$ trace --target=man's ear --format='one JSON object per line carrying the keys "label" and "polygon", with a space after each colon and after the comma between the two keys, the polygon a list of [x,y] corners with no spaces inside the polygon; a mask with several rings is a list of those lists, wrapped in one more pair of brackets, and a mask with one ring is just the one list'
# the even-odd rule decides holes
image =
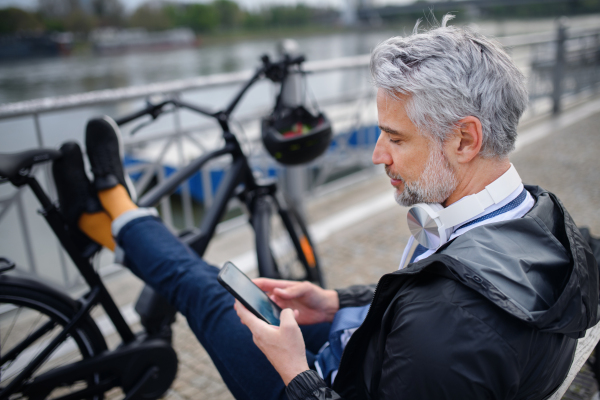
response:
{"label": "man's ear", "polygon": [[479,154],[482,146],[483,137],[482,126],[480,120],[473,116],[468,116],[460,120],[459,120],[457,124],[455,140],[453,141],[454,147],[453,151],[455,154],[456,161],[460,163],[468,163]]}

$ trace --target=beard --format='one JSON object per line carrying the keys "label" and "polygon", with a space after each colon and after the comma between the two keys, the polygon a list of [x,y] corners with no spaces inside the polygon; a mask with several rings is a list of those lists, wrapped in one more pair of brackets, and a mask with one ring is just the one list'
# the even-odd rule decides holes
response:
{"label": "beard", "polygon": [[418,203],[442,203],[455,191],[458,184],[454,171],[449,163],[447,158],[443,152],[440,144],[436,144],[430,153],[423,172],[416,181],[407,183],[399,174],[395,174],[391,172],[388,166],[384,167],[389,178],[402,180],[405,189],[400,193],[397,189],[394,194],[396,202],[403,206],[411,206]]}

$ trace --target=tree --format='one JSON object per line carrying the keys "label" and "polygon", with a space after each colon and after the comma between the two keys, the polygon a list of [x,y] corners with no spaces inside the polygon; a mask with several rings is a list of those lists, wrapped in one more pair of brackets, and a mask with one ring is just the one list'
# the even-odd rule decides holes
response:
{"label": "tree", "polygon": [[219,23],[217,9],[211,4],[200,4],[196,3],[177,6],[173,5],[166,8],[167,14],[169,15],[175,26],[181,26],[188,27],[199,33],[205,33],[214,31],[217,27]]}
{"label": "tree", "polygon": [[159,5],[146,3],[137,8],[128,21],[130,26],[144,28],[148,30],[164,30],[173,27],[174,22],[170,17],[168,10],[164,7]]}
{"label": "tree", "polygon": [[306,25],[311,22],[312,10],[304,4],[298,4],[294,7],[286,6],[271,6],[268,13],[269,17],[269,23],[274,26],[278,27],[287,26],[293,26]]}
{"label": "tree", "polygon": [[10,7],[8,8],[0,9],[0,34],[7,34],[19,32],[41,30],[43,29],[43,25],[39,19],[35,15],[14,7]]}
{"label": "tree", "polygon": [[124,21],[124,8],[119,0],[38,0],[40,14],[42,17],[46,26],[49,30],[64,30],[84,33],[88,33],[95,27],[99,25],[110,26],[121,26]]}
{"label": "tree", "polygon": [[102,25],[109,25],[113,26],[122,24],[124,20],[124,9],[120,1],[121,0],[92,0],[91,5],[91,10],[93,15],[97,17]]}
{"label": "tree", "polygon": [[60,17],[64,17],[76,11],[81,11],[80,2],[77,0],[38,0],[39,7],[39,11],[44,17],[55,18]]}
{"label": "tree", "polygon": [[86,35],[96,26],[96,22],[94,18],[90,15],[79,9],[73,11],[66,16],[61,19],[65,30],[71,32],[82,33]]}
{"label": "tree", "polygon": [[265,17],[263,13],[245,13],[243,20],[243,25],[245,29],[252,30],[257,30],[265,27],[266,23]]}
{"label": "tree", "polygon": [[230,29],[239,27],[241,25],[243,14],[239,7],[237,3],[231,0],[215,0],[212,4],[216,10],[218,15],[218,23],[220,28],[225,29]]}

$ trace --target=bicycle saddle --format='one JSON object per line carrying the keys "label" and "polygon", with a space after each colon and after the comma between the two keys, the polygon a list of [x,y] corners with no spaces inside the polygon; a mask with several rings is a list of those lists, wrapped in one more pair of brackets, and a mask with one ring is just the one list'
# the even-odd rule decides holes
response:
{"label": "bicycle saddle", "polygon": [[19,171],[25,168],[29,168],[35,164],[59,158],[61,155],[60,151],[52,149],[42,148],[40,149],[36,149],[28,150],[16,153],[0,153],[0,176],[10,179],[14,179],[18,175]]}

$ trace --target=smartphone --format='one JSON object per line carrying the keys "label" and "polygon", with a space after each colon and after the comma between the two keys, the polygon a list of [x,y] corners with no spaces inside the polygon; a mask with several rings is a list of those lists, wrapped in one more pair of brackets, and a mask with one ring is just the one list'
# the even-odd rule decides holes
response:
{"label": "smartphone", "polygon": [[252,282],[250,278],[241,271],[231,262],[226,262],[219,273],[217,279],[219,283],[223,286],[249,310],[259,318],[272,325],[279,326],[280,322],[280,318],[281,308],[276,304],[257,286]]}

